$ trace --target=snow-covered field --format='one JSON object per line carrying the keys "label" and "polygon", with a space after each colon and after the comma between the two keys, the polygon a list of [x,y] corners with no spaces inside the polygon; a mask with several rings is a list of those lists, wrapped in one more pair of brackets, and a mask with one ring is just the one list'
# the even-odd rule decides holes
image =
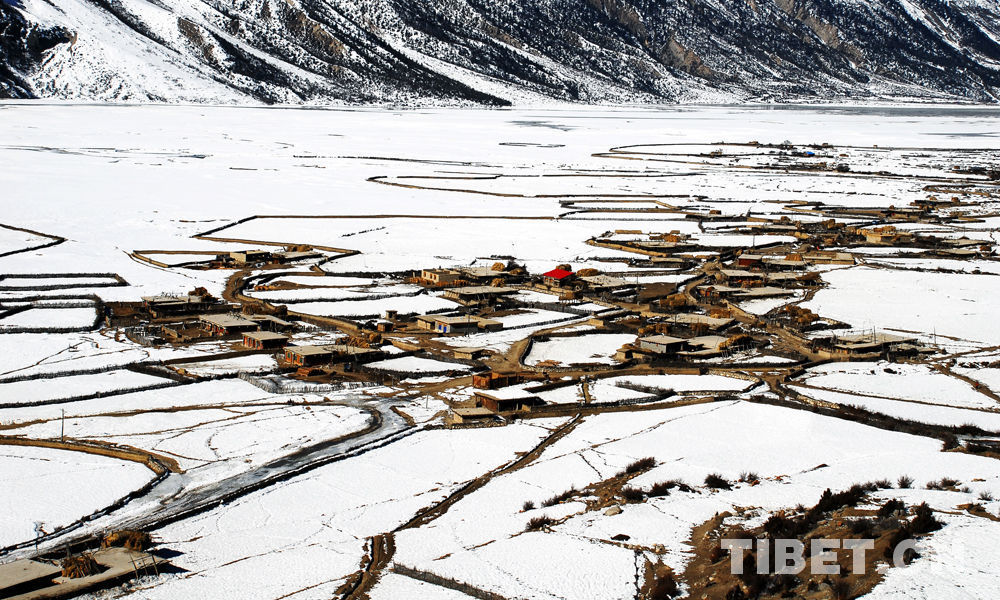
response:
{"label": "snow-covered field", "polygon": [[[467,367],[422,357],[388,358],[373,368],[429,374],[394,385],[359,384],[351,372],[329,384],[297,381],[284,374],[244,381],[232,375],[277,366],[267,355],[209,360],[235,349],[233,340],[141,347],[115,327],[92,332],[0,335],[0,403],[28,403],[167,382],[121,368],[132,363],[183,359],[174,369],[221,379],[53,405],[0,408],[0,433],[37,438],[67,437],[128,445],[175,459],[183,473],[173,473],[151,494],[87,526],[91,532],[167,510],[196,490],[213,500],[207,510],[153,531],[182,572],[139,583],[130,598],[329,598],[361,566],[369,538],[390,532],[460,489],[464,493],[425,522],[394,532],[395,552],[368,597],[459,599],[458,593],[390,571],[394,565],[417,568],[512,598],[633,598],[645,559],[661,558],[679,574],[690,559],[690,530],[719,512],[747,506],[754,515],[815,502],[823,491],[877,478],[914,477],[914,489],[881,490],[875,496],[931,503],[948,525],[922,542],[922,555],[907,571],[892,571],[871,597],[982,596],[1000,582],[992,556],[971,567],[961,549],[996,538],[997,524],[956,508],[1000,489],[995,459],[942,449],[941,439],[898,433],[766,402],[776,396],[750,376],[649,374],[595,378],[538,394],[548,404],[590,403],[583,418],[535,455],[530,451],[573,417],[569,405],[498,427],[438,428],[451,403],[469,401],[471,390],[438,374]],[[415,295],[409,270],[516,263],[533,276],[563,264],[639,283],[677,283],[702,273],[589,242],[593,239],[640,240],[675,230],[703,246],[684,255],[694,264],[731,248],[795,240],[787,235],[747,233],[736,228],[783,216],[807,222],[827,218],[800,201],[850,209],[908,206],[929,196],[924,179],[730,168],[728,159],[675,162],[715,141],[842,145],[859,167],[956,179],[949,165],[995,161],[997,110],[987,108],[559,107],[507,110],[423,109],[295,109],[0,103],[0,190],[31,202],[6,202],[0,222],[67,238],[50,248],[0,257],[0,273],[49,274],[44,279],[0,279],[0,299],[12,306],[92,293],[110,303],[201,288],[220,296],[234,269],[157,268],[130,255],[138,249],[171,264],[269,243],[323,245],[325,257],[276,270],[254,267],[248,293],[303,314],[343,318],[469,310],[432,292]],[[917,422],[1000,431],[997,402],[947,370],[1000,391],[994,363],[1000,330],[995,314],[997,261],[892,257],[871,245],[858,266],[813,266],[826,283],[803,306],[858,330],[908,334],[941,349],[924,364],[836,363],[815,367],[787,382],[790,391],[827,402],[859,406]],[[2,538],[12,543],[32,538],[34,520],[59,526],[105,506],[152,477],[142,466],[65,451],[3,447]],[[446,337],[423,333],[383,334],[402,342],[508,351],[547,328],[582,334],[535,343],[525,363],[613,363],[613,355],[651,315],[639,306],[601,333],[584,316],[540,308],[500,315],[504,330]],[[695,489],[624,506],[617,516],[587,509],[586,494],[543,508],[547,497],[604,481],[646,455],[658,465],[630,482],[641,487],[679,477]],[[984,222],[909,224],[946,237],[974,236],[996,249],[997,203],[983,194],[976,201]],[[97,313],[89,308],[27,310],[0,320],[0,326],[90,327]],[[337,459],[218,505],[215,494],[293,467],[315,446]],[[740,362],[771,362],[753,373],[787,370],[786,348],[776,346],[698,364],[738,372]],[[293,334],[294,343],[332,343],[344,333],[317,318]],[[744,469],[760,473],[762,484],[714,492],[701,485],[710,472],[734,481]],[[50,240],[0,228],[0,253]],[[640,404],[658,390],[672,390],[694,405],[654,409]],[[873,152],[873,145],[941,149],[934,161],[894,150]],[[757,315],[805,296],[739,303]],[[925,482],[949,476],[970,492],[923,490]],[[524,532],[528,520],[544,514],[558,521],[547,531]],[[601,311],[608,296],[567,301],[566,306]],[[558,303],[560,295],[520,290],[520,301]],[[524,369],[513,355],[488,358],[497,370]],[[87,286],[53,290],[10,290],[26,283]],[[360,449],[336,445],[371,426]],[[63,273],[117,273],[128,285],[92,275],[53,277]],[[307,288],[252,291],[261,281]],[[63,376],[4,384],[3,379],[37,374]],[[516,468],[489,478],[491,472],[520,458]],[[987,512],[998,514],[1000,503],[982,500]],[[128,10],[160,10],[129,0]],[[729,221],[702,220],[714,210]],[[115,368],[94,376],[73,371]],[[743,164],[770,164],[770,155]],[[628,534],[628,546],[610,538]]]}
{"label": "snow-covered field", "polygon": [[0,488],[0,504],[4,517],[0,522],[0,547],[33,539],[36,535],[35,524],[40,522],[45,532],[63,527],[108,505],[145,484],[155,476],[153,472],[140,464],[104,457],[63,450],[15,446],[0,446],[0,471],[3,475],[3,484]]}
{"label": "snow-covered field", "polygon": [[361,410],[340,406],[282,406],[278,404],[257,404],[248,406],[173,411],[155,410],[125,416],[77,417],[14,429],[10,433],[33,438],[57,437],[63,430],[68,438],[99,439],[150,450],[177,460],[189,477],[203,479],[201,471],[211,470],[216,478],[222,473],[243,470],[317,442],[335,438],[362,429],[369,424],[369,416]]}
{"label": "snow-covered field", "polygon": [[102,373],[68,376],[49,379],[38,379],[8,382],[0,382],[0,389],[3,393],[4,403],[17,404],[29,404],[59,399],[102,393],[106,394],[120,390],[132,390],[161,385],[169,383],[167,379],[127,370],[115,370]]}
{"label": "snow-covered field", "polygon": [[69,328],[88,328],[93,325],[97,315],[94,307],[88,308],[34,308],[11,315],[0,320],[0,329]]}
{"label": "snow-covered field", "polygon": [[996,287],[995,277],[973,275],[902,271],[889,271],[865,266],[827,272],[823,278],[830,283],[830,287],[819,291],[814,298],[801,305],[816,313],[846,322],[859,329],[884,328],[946,335],[991,345],[1000,344],[1000,320],[996,319],[992,309]]}
{"label": "snow-covered field", "polygon": [[[692,527],[725,510],[750,506],[771,510],[814,503],[825,488],[845,489],[853,483],[908,474],[920,484],[947,475],[968,483],[975,493],[1000,487],[992,459],[941,453],[938,441],[884,431],[793,410],[737,402],[683,407],[643,413],[606,415],[589,418],[525,469],[492,480],[427,527],[396,534],[396,563],[426,570],[508,596],[525,595],[536,598],[596,598],[629,597],[635,581],[634,556],[610,540],[615,534],[629,535],[629,543],[646,549],[662,543],[664,561],[679,572],[690,558],[686,542]],[[731,491],[713,492],[705,488],[626,506],[616,517],[588,511],[581,501],[521,511],[525,500],[539,501],[574,486],[578,489],[613,475],[631,461],[646,456],[656,457],[659,466],[633,480],[633,485],[646,487],[658,481],[678,478],[698,487],[707,474],[716,472],[733,481],[741,470],[754,470],[765,480],[758,486],[739,485]],[[949,509],[976,496],[962,493],[889,490],[880,495],[925,499],[936,507]],[[544,514],[554,519],[570,518],[549,532],[523,533],[528,519]],[[937,570],[946,565],[961,565],[962,555],[935,554],[924,559]],[[959,521],[985,536],[997,526],[985,519],[960,516]],[[979,586],[994,580],[996,574],[979,570],[967,584]]]}
{"label": "snow-covered field", "polygon": [[174,368],[196,376],[204,376],[223,375],[244,372],[255,373],[272,371],[278,367],[273,357],[267,354],[255,354],[247,356],[210,361],[175,364]]}
{"label": "snow-covered field", "polygon": [[570,366],[576,364],[614,364],[613,356],[618,349],[625,344],[635,342],[635,336],[627,334],[585,334],[581,336],[565,337],[555,337],[548,340],[535,342],[532,347],[531,351],[525,359],[525,364],[532,365],[550,361],[557,366]]}
{"label": "snow-covered field", "polygon": [[856,406],[875,412],[910,421],[955,427],[971,424],[990,432],[1000,433],[1000,413],[971,410],[935,404],[912,402],[815,389],[797,388],[800,393],[812,398],[845,406]]}
{"label": "snow-covered field", "polygon": [[388,310],[395,310],[402,314],[421,314],[457,308],[455,303],[439,297],[425,294],[423,295],[391,297],[372,300],[349,300],[325,302],[315,302],[307,301],[294,304],[290,306],[290,310],[298,313],[321,316],[341,316],[345,317],[360,316],[368,316],[373,317],[382,315]]}
{"label": "snow-covered field", "polygon": [[467,371],[471,368],[464,364],[447,362],[433,359],[413,356],[397,358],[369,363],[368,366],[374,369],[379,370],[393,372],[436,373],[443,373],[451,371]]}
{"label": "snow-covered field", "polygon": [[810,375],[802,381],[813,386],[864,395],[893,399],[910,400],[955,407],[1000,410],[1000,403],[974,390],[972,385],[922,365],[859,362],[855,363],[830,363],[809,370]]}
{"label": "snow-covered field", "polygon": [[51,241],[46,238],[26,232],[4,227],[0,227],[0,253],[14,252],[42,244]]}

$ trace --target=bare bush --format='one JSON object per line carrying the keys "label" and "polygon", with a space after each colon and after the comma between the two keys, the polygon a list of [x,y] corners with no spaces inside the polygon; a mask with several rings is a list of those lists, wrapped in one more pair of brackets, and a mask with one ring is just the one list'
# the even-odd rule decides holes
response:
{"label": "bare bush", "polygon": [[706,486],[712,489],[721,489],[730,490],[732,487],[730,483],[720,475],[714,473],[706,476],[704,482]]}
{"label": "bare bush", "polygon": [[547,528],[554,524],[554,520],[547,516],[543,515],[542,516],[534,517],[527,522],[526,531],[535,531]]}
{"label": "bare bush", "polygon": [[646,471],[656,466],[656,460],[652,457],[645,457],[632,462],[620,473],[620,475],[633,474]]}
{"label": "bare bush", "polygon": [[633,503],[642,502],[645,498],[644,492],[639,488],[629,486],[625,486],[620,493],[621,497],[627,502]]}

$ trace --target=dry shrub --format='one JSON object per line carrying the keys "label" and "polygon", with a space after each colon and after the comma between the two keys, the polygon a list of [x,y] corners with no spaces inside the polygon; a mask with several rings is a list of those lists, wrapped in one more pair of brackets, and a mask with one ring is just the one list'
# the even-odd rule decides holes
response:
{"label": "dry shrub", "polygon": [[633,474],[646,471],[656,466],[656,460],[652,457],[646,457],[637,460],[629,464],[620,474]]}
{"label": "dry shrub", "polygon": [[138,530],[120,530],[111,533],[105,536],[101,544],[103,548],[114,547],[123,547],[129,550],[136,551],[143,551],[151,546],[152,539],[149,533]]}
{"label": "dry shrub", "polygon": [[669,496],[671,487],[677,487],[670,482],[657,482],[651,486],[647,494],[650,497],[658,497]]}
{"label": "dry shrub", "polygon": [[540,503],[542,507],[551,507],[571,498],[579,493],[575,488],[570,488],[570,489],[554,496]]}
{"label": "dry shrub", "polygon": [[62,576],[73,579],[82,578],[100,573],[101,568],[91,554],[80,554],[82,555],[68,557],[62,561],[61,565],[62,569]]}
{"label": "dry shrub", "polygon": [[706,476],[704,482],[706,486],[712,489],[720,489],[731,490],[731,484],[725,479],[721,475],[712,473]]}
{"label": "dry shrub", "polygon": [[897,499],[891,499],[885,503],[882,507],[880,507],[877,513],[878,517],[883,519],[894,515],[898,512],[903,512],[907,509],[905,503]]}
{"label": "dry shrub", "polygon": [[634,487],[628,486],[621,489],[621,497],[627,502],[633,503],[641,502],[646,498],[644,493],[641,489]]}
{"label": "dry shrub", "polygon": [[915,517],[911,523],[911,528],[915,533],[920,534],[936,531],[942,528],[942,524],[934,517],[932,509],[925,502],[917,506],[915,513]]}
{"label": "dry shrub", "polygon": [[550,517],[543,515],[542,516],[534,517],[527,522],[526,529],[528,531],[535,531],[550,527],[555,522]]}

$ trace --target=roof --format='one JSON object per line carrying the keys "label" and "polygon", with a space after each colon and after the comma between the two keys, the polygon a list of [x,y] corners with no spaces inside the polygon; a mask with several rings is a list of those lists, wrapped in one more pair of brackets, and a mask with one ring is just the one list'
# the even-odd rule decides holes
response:
{"label": "roof", "polygon": [[737,258],[740,260],[751,260],[762,261],[764,257],[758,254],[742,254]]}
{"label": "roof", "polygon": [[433,318],[434,322],[451,325],[466,324],[479,324],[482,320],[481,318],[473,316],[442,316]]}
{"label": "roof", "polygon": [[258,326],[256,322],[233,315],[199,315],[199,320],[206,322],[219,327]]}
{"label": "roof", "polygon": [[560,280],[564,279],[574,274],[570,271],[562,269],[554,269],[550,271],[543,274],[543,278],[544,277]]}
{"label": "roof", "polygon": [[484,407],[475,407],[473,408],[457,408],[453,409],[454,414],[463,417],[483,417],[494,416],[496,413]]}
{"label": "roof", "polygon": [[876,346],[887,344],[910,342],[914,342],[916,338],[899,336],[882,333],[865,333],[861,334],[840,336],[836,339],[835,344],[839,346],[857,347]]}
{"label": "roof", "polygon": [[321,355],[326,355],[333,354],[332,350],[325,346],[305,345],[300,346],[286,346],[286,352],[304,356]]}
{"label": "roof", "polygon": [[799,273],[772,273],[767,275],[767,279],[773,281],[785,280],[787,281],[796,280],[804,276]]}
{"label": "roof", "polygon": [[439,317],[433,317],[431,320],[436,323],[451,325],[472,324],[483,326],[497,325],[502,324],[498,321],[475,316],[441,316]]}
{"label": "roof", "polygon": [[252,315],[247,317],[250,320],[255,322],[262,321],[269,321],[282,326],[286,326],[290,327],[293,326],[293,323],[283,319],[276,317],[272,315]]}
{"label": "roof", "polygon": [[799,260],[779,259],[771,259],[766,261],[768,264],[782,266],[791,266],[804,267],[806,263],[804,260]]}
{"label": "roof", "polygon": [[287,251],[277,253],[277,255],[289,260],[298,260],[320,256],[321,254],[315,251]]}
{"label": "roof", "polygon": [[142,297],[142,300],[148,303],[169,304],[178,303],[176,304],[189,303],[197,303],[206,302],[206,297],[194,295],[180,296],[158,295],[160,296],[146,296]]}
{"label": "roof", "polygon": [[446,291],[446,294],[465,295],[491,295],[512,294],[518,291],[512,288],[495,286],[472,286],[466,287],[454,288]]}
{"label": "roof", "polygon": [[276,340],[278,339],[285,340],[289,339],[288,336],[272,332],[264,331],[259,331],[255,332],[251,332],[244,334],[244,338],[249,338],[254,340],[263,341]]}
{"label": "roof", "polygon": [[671,323],[690,324],[702,323],[712,327],[722,327],[733,322],[734,318],[718,318],[705,315],[685,313],[668,316],[667,319]]}
{"label": "roof", "polygon": [[606,275],[597,275],[593,276],[586,276],[579,278],[582,280],[590,284],[598,286],[613,287],[626,286],[631,285],[628,281],[618,278]]}
{"label": "roof", "polygon": [[527,391],[520,386],[510,386],[512,387],[501,388],[497,390],[475,390],[474,395],[490,398],[494,400],[510,400],[533,399],[538,399],[535,394]]}
{"label": "roof", "polygon": [[759,278],[763,276],[761,273],[757,273],[749,271],[736,269],[720,269],[720,272],[727,277],[744,277]]}
{"label": "roof", "polygon": [[751,288],[738,291],[737,295],[741,297],[754,297],[758,298],[771,297],[776,297],[794,295],[793,291],[787,289],[770,286],[765,286],[763,287]]}
{"label": "roof", "polygon": [[0,590],[6,590],[21,584],[44,578],[55,577],[61,573],[61,568],[53,565],[30,559],[23,559],[0,565]]}
{"label": "roof", "polygon": [[728,338],[722,336],[708,335],[691,338],[688,342],[692,346],[701,346],[702,350],[691,351],[686,354],[695,355],[701,353],[710,353],[718,351],[720,345],[728,339]]}
{"label": "roof", "polygon": [[669,345],[686,342],[688,340],[665,335],[655,335],[652,336],[640,338],[639,342],[647,342],[655,344]]}
{"label": "roof", "polygon": [[334,353],[341,354],[358,355],[384,352],[379,349],[356,347],[358,346],[350,346],[343,344],[333,344],[331,345],[324,346],[324,348]]}
{"label": "roof", "polygon": [[500,276],[504,274],[503,272],[494,270],[490,267],[466,267],[459,270],[464,274],[476,277],[489,277]]}

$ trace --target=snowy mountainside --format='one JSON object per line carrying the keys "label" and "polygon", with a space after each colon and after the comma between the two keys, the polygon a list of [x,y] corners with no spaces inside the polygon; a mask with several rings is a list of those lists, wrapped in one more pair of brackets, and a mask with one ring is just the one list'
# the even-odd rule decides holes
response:
{"label": "snowy mountainside", "polygon": [[902,97],[994,102],[1000,94],[1000,3],[993,0],[695,0],[665,2],[652,0],[69,0],[0,0],[0,97],[185,102],[345,103],[430,101],[502,104],[550,99],[591,102],[790,100]]}

